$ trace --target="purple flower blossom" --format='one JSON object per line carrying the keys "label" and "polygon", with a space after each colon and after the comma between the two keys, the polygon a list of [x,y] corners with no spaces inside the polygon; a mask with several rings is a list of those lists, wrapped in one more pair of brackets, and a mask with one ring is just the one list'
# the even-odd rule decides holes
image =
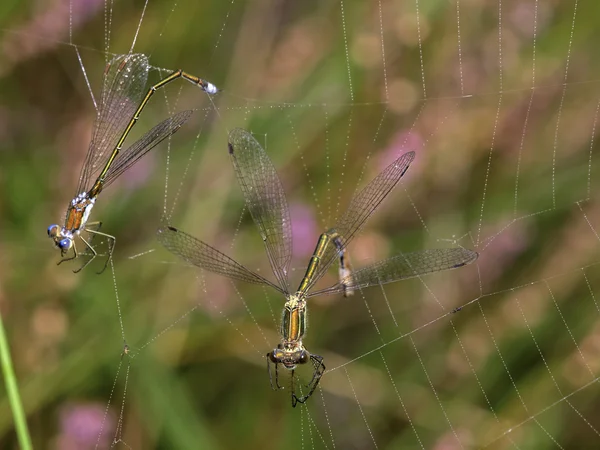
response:
{"label": "purple flower blossom", "polygon": [[305,204],[297,203],[290,206],[290,211],[293,233],[293,254],[297,257],[305,257],[311,255],[317,238],[317,224],[312,209]]}
{"label": "purple flower blossom", "polygon": [[105,417],[105,407],[99,403],[78,403],[66,405],[62,410],[60,416],[60,433],[57,440],[58,448],[65,450],[72,450],[94,449],[98,443],[98,448],[108,448],[112,440],[112,435],[114,431],[115,425],[114,417],[109,412]]}

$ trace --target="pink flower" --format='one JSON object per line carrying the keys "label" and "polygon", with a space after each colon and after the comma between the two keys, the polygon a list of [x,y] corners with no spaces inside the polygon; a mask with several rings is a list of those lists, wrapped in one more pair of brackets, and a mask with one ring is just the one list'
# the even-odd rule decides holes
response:
{"label": "pink flower", "polygon": [[312,255],[318,236],[317,225],[314,215],[313,210],[305,204],[298,203],[290,205],[290,212],[293,234],[293,254],[297,257],[304,257]]}
{"label": "pink flower", "polygon": [[383,170],[394,161],[407,152],[416,151],[416,156],[410,167],[411,167],[403,179],[414,176],[413,174],[417,172],[422,165],[421,161],[424,147],[424,142],[421,136],[418,132],[405,129],[398,132],[393,136],[391,142],[380,154],[377,160],[377,167],[379,171]]}
{"label": "pink flower", "polygon": [[70,404],[64,407],[60,415],[60,433],[57,440],[60,448],[66,450],[72,450],[94,449],[98,443],[98,448],[108,448],[112,440],[112,435],[114,432],[115,422],[113,416],[105,413],[105,407],[99,403],[78,403],[76,404]]}

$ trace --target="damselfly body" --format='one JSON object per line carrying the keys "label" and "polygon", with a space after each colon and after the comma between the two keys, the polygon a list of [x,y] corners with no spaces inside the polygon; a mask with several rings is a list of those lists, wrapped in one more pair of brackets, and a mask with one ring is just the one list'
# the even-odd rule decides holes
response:
{"label": "damselfly body", "polygon": [[[79,237],[91,253],[91,258],[74,272],[78,272],[86,266],[98,255],[91,243],[93,236],[100,235],[107,239],[109,251],[104,270],[113,252],[115,240],[113,236],[100,232],[101,222],[88,222],[91,211],[100,192],[159,143],[177,131],[191,115],[193,111],[182,111],[163,121],[126,149],[122,150],[123,143],[138,120],[142,111],[156,91],[180,77],[198,86],[207,94],[215,94],[218,90],[213,84],[179,70],[174,72],[151,87],[144,96],[150,67],[146,56],[142,54],[117,55],[107,64],[104,75],[102,94],[93,130],[91,142],[81,171],[79,184],[75,196],[68,206],[63,227],[55,224],[48,227],[48,234],[61,253],[62,258],[58,264],[77,258],[79,254],[74,240]],[[81,233],[88,232],[87,240]]]}
{"label": "damselfly body", "polygon": [[[349,270],[344,259],[347,247],[406,172],[415,156],[414,152],[404,153],[353,197],[348,208],[335,225],[320,236],[303,278],[295,292],[290,289],[288,274],[291,260],[292,234],[289,210],[281,182],[267,154],[249,132],[236,128],[229,134],[229,153],[248,208],[262,238],[277,284],[250,270],[209,245],[169,225],[158,228],[158,239],[168,250],[192,264],[209,271],[237,280],[270,286],[284,295],[286,300],[283,311],[280,330],[281,340],[277,347],[266,355],[267,365],[272,387],[280,389],[278,370],[280,364],[291,372],[291,392],[292,406],[304,402],[313,394],[325,369],[322,357],[308,352],[303,345],[307,324],[307,299],[322,294],[346,294],[359,289],[464,266],[476,260],[479,254],[465,248],[431,249],[401,254],[354,271]],[[296,393],[294,369],[310,361],[313,367],[313,376],[304,393]],[[328,288],[310,292],[335,260],[339,260],[341,280]],[[275,367],[274,377],[271,371],[271,364]]]}

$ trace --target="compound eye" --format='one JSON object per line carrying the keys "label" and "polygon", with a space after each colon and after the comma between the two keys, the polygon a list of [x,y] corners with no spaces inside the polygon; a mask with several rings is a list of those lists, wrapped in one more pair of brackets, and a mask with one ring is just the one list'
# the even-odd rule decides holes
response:
{"label": "compound eye", "polygon": [[70,248],[71,244],[71,240],[67,238],[64,238],[66,239],[62,239],[59,243],[58,246],[63,250]]}
{"label": "compound eye", "polygon": [[275,353],[276,353],[276,350],[273,351],[268,353],[268,356],[271,361],[272,362],[276,364],[280,362]]}
{"label": "compound eye", "polygon": [[310,354],[306,351],[303,351],[298,359],[297,363],[300,364],[304,364],[308,362],[310,358]]}
{"label": "compound eye", "polygon": [[53,237],[57,235],[59,230],[59,229],[58,225],[54,224],[49,226],[47,231],[49,237]]}

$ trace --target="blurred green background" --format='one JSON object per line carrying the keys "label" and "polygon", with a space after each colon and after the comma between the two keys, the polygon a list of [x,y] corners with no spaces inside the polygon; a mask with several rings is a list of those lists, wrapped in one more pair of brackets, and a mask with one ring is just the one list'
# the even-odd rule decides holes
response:
{"label": "blurred green background", "polygon": [[[34,446],[43,449],[131,448],[136,449],[296,449],[598,448],[600,444],[600,332],[598,228],[600,224],[596,130],[600,87],[599,32],[600,4],[594,0],[572,1],[315,1],[136,1],[62,0],[18,2],[13,0],[0,4],[0,309],[7,331]],[[292,409],[288,391],[272,392],[263,355],[277,344],[282,297],[260,287],[232,283],[182,264],[158,246],[153,236],[165,211],[173,223],[269,278],[271,272],[259,236],[244,206],[226,150],[227,130],[239,126],[252,130],[269,153],[286,188],[294,225],[293,285],[299,281],[319,234],[333,224],[355,191],[403,152],[414,149],[418,156],[405,178],[349,248],[354,267],[404,251],[461,245],[481,252],[477,265],[364,291],[349,299],[334,296],[311,299],[306,349],[324,356],[327,369],[320,388],[305,406]],[[78,53],[97,100],[106,59],[129,51],[143,15],[133,50],[150,56],[152,81],[178,67],[209,80],[223,90],[211,100],[191,84],[175,83],[153,98],[131,138],[138,136],[173,111],[196,107],[197,113],[168,143],[162,144],[101,195],[90,220],[103,220],[103,230],[117,237],[113,268],[98,276],[99,260],[77,275],[68,264],[56,266],[59,256],[46,235],[46,226],[60,221],[74,193],[96,115]],[[11,413],[2,387],[0,391],[0,448],[17,448]],[[334,269],[322,283],[336,281]],[[124,338],[131,351],[122,357]]]}

